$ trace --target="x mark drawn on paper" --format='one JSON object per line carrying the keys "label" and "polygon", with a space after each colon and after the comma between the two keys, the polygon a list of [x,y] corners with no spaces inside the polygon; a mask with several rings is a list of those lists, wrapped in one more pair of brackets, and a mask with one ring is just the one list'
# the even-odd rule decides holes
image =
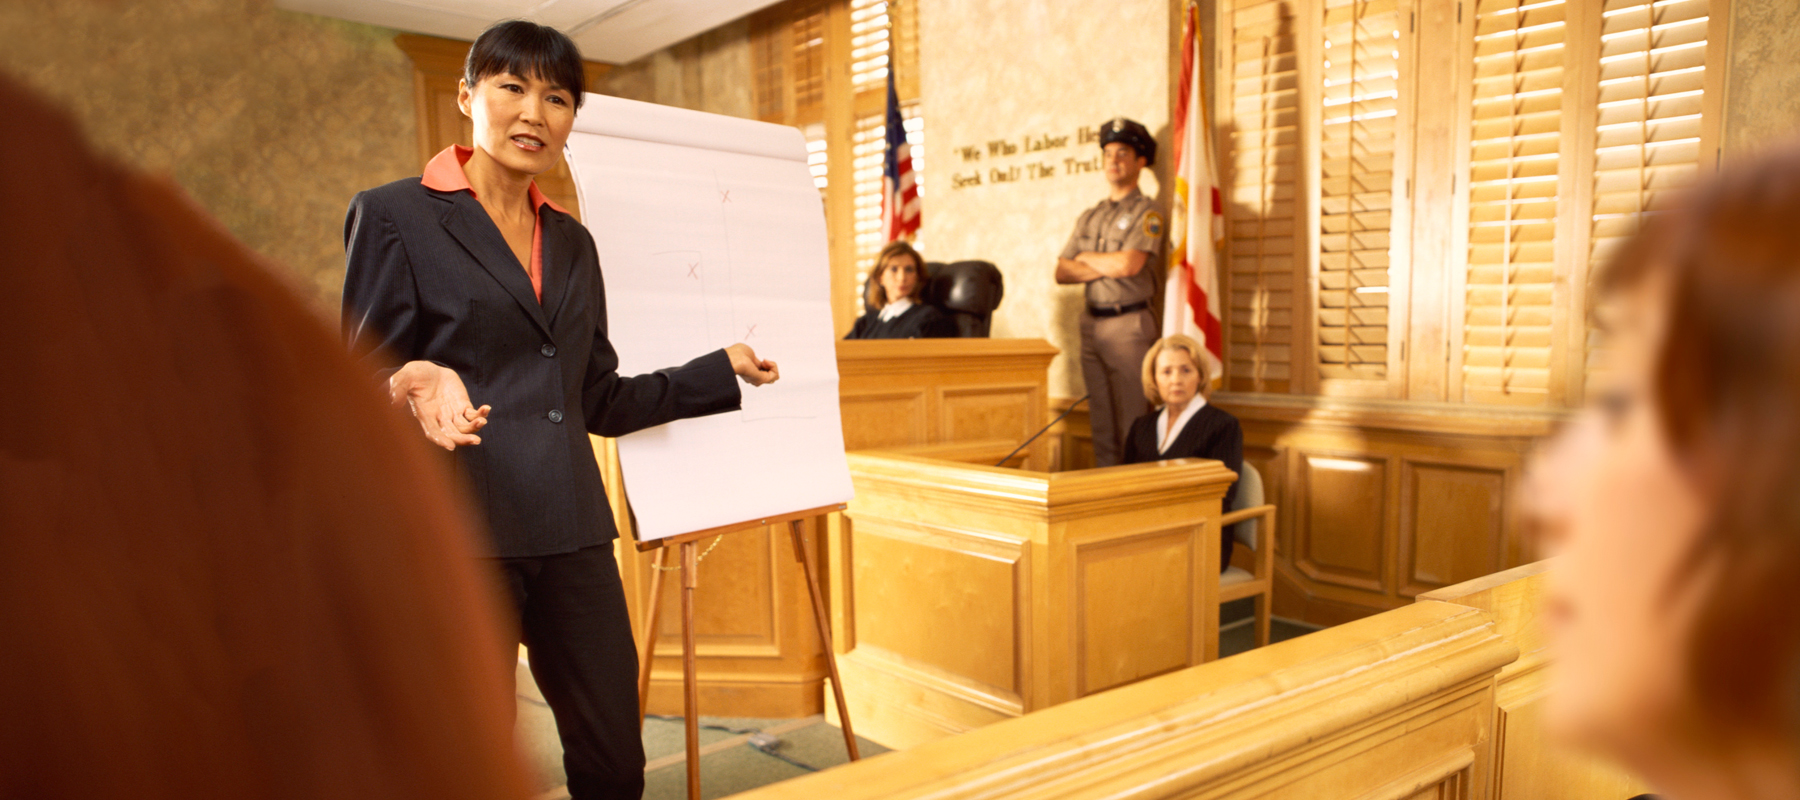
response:
{"label": "x mark drawn on paper", "polygon": [[698,280],[700,279],[696,272],[699,265],[699,261],[689,264],[688,277]]}
{"label": "x mark drawn on paper", "polygon": [[721,198],[721,203],[726,203],[730,202],[730,190],[720,190]]}
{"label": "x mark drawn on paper", "polygon": [[754,324],[749,326],[749,327],[744,338],[746,340],[754,335],[755,328],[758,327]]}

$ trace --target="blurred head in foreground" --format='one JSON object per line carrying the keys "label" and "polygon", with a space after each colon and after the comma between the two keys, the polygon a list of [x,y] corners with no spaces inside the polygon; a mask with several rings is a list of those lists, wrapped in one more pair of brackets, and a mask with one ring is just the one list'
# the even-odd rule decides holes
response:
{"label": "blurred head in foreground", "polygon": [[1567,739],[1618,759],[1674,797],[1800,797],[1800,489],[1800,147],[1790,146],[1737,165],[1693,190],[1673,212],[1656,215],[1597,278],[1593,310],[1603,334],[1603,375],[1589,387],[1590,406],[1540,459],[1530,492],[1550,543],[1561,552],[1548,612],[1558,666],[1551,725]]}
{"label": "blurred head in foreground", "polygon": [[177,189],[94,157],[69,119],[0,76],[0,275],[0,338],[7,346],[6,421],[0,425],[0,798],[518,798],[530,792],[510,742],[511,694],[493,585],[479,570],[469,515],[410,423],[389,410],[365,371],[352,364],[330,329]]}

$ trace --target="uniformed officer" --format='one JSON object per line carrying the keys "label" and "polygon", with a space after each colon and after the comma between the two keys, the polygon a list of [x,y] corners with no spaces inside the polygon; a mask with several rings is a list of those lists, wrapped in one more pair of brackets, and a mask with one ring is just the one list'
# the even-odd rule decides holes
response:
{"label": "uniformed officer", "polygon": [[1111,188],[1109,196],[1082,214],[1058,260],[1055,274],[1058,284],[1084,284],[1086,305],[1080,319],[1082,373],[1088,390],[1094,454],[1098,467],[1122,464],[1122,441],[1133,420],[1149,411],[1140,376],[1143,358],[1158,334],[1150,308],[1163,249],[1164,217],[1156,203],[1137,188],[1141,170],[1154,164],[1156,143],[1143,124],[1120,116],[1102,125],[1103,172]]}

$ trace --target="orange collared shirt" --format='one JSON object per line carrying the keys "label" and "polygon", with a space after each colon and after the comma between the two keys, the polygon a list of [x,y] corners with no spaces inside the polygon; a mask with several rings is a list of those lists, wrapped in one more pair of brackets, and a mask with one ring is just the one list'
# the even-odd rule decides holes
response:
{"label": "orange collared shirt", "polygon": [[[423,171],[422,182],[425,187],[437,191],[467,191],[473,196],[478,196],[466,177],[464,165],[474,152],[472,148],[453,145],[434,156]],[[534,182],[528,185],[528,197],[534,212],[534,227],[529,262],[526,268],[535,294],[542,303],[542,221],[535,216],[546,203],[554,210],[567,214],[566,210],[543,195]]]}

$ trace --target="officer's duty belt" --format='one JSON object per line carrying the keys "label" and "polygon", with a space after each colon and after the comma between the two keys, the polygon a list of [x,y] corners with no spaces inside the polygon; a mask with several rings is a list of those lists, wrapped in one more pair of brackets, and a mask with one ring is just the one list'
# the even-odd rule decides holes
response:
{"label": "officer's duty belt", "polygon": [[1090,315],[1097,318],[1114,317],[1147,309],[1150,304],[1146,301],[1139,302],[1118,306],[1098,306],[1088,305],[1087,310]]}

